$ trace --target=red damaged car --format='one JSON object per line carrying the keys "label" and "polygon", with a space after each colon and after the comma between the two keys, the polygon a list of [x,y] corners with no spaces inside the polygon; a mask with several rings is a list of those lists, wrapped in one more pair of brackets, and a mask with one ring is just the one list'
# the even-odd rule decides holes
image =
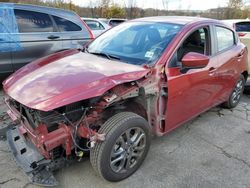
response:
{"label": "red damaged car", "polygon": [[209,19],[185,17],[154,17],[134,20],[124,23],[106,32],[87,45],[84,51],[70,50],[57,53],[37,60],[27,65],[12,75],[3,83],[6,96],[5,101],[9,108],[8,114],[18,124],[7,132],[8,142],[17,162],[28,176],[31,182],[42,185],[52,186],[57,184],[52,172],[66,164],[90,155],[90,161],[97,174],[109,181],[119,181],[130,176],[139,168],[146,156],[150,145],[151,135],[162,136],[203,112],[222,103],[224,107],[233,108],[239,103],[248,74],[247,59],[247,49],[239,40],[236,33],[227,26],[218,21]]}

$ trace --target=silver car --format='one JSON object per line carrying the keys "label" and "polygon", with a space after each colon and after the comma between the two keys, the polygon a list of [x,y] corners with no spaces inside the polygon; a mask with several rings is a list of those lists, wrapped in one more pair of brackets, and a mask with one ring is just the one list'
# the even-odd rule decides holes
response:
{"label": "silver car", "polygon": [[106,23],[100,20],[91,18],[82,18],[82,19],[88,26],[91,30],[95,38],[96,37],[98,36],[107,30],[111,28],[111,26],[110,26]]}
{"label": "silver car", "polygon": [[59,51],[75,48],[78,49],[82,49],[84,44],[93,38],[93,35],[87,26],[76,13],[60,9],[39,6],[4,3],[0,3],[0,79],[2,80],[10,74],[26,64],[40,58]]}

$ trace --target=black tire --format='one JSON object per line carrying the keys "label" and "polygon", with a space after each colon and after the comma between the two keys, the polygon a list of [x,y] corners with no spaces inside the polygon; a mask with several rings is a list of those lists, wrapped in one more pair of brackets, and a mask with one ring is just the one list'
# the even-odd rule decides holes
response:
{"label": "black tire", "polygon": [[[91,149],[90,154],[90,160],[92,165],[94,169],[97,173],[99,175],[103,178],[109,181],[115,182],[120,181],[128,177],[134,173],[140,166],[143,162],[148,152],[150,146],[151,140],[151,131],[150,127],[148,123],[145,119],[138,115],[134,113],[128,112],[122,112],[113,116],[106,121],[101,127],[97,133],[103,134],[107,134],[105,136],[105,141],[96,144],[94,148]],[[120,142],[125,144],[117,145],[118,140],[124,140],[124,135],[129,131],[129,135],[133,136],[133,130],[135,136],[135,129],[138,134],[140,138],[140,142],[143,141],[143,148],[142,146],[143,151],[138,150],[141,156],[133,160],[136,161],[132,167],[127,169],[126,168],[122,171],[118,172],[113,171],[116,163],[112,164],[112,159],[111,154],[114,154],[115,148],[117,147],[122,151],[125,147],[123,149],[122,145],[127,145],[126,151],[124,150],[125,155],[130,155],[126,153],[131,151],[129,150],[134,147],[128,146],[128,142],[132,140],[132,138],[125,142]],[[120,166],[126,166],[125,164],[130,165],[133,157],[129,159],[129,162],[122,162],[128,160],[125,156],[125,159],[120,161]],[[139,145],[136,147],[141,149]],[[117,162],[117,163],[119,167],[119,162]],[[133,155],[135,150],[133,150]],[[137,134],[135,137],[137,138]],[[122,154],[119,155],[122,156]]]}
{"label": "black tire", "polygon": [[228,100],[224,104],[223,102],[223,107],[230,109],[235,108],[238,104],[239,103],[241,98],[243,94],[245,83],[246,81],[243,75],[241,75],[239,80],[236,82],[235,87],[232,92]]}
{"label": "black tire", "polygon": [[245,88],[244,92],[246,95],[250,95],[250,85],[246,85]]}

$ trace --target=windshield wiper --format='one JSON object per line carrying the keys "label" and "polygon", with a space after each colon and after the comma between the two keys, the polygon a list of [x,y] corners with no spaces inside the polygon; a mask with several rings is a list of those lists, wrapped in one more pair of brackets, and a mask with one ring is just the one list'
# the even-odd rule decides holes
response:
{"label": "windshield wiper", "polygon": [[116,56],[112,55],[102,52],[87,52],[94,55],[96,55],[103,56],[109,59],[110,60],[114,59],[119,60],[120,60],[120,58]]}
{"label": "windshield wiper", "polygon": [[94,55],[102,56],[106,57],[111,60],[111,58],[108,54],[101,52],[87,52]]}

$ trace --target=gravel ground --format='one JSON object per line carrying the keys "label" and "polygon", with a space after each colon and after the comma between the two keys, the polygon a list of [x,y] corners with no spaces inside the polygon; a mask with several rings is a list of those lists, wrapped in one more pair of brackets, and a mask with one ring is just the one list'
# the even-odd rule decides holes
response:
{"label": "gravel ground", "polygon": [[[115,187],[126,188],[153,187],[158,188],[162,187],[179,188],[217,188],[221,187],[244,188],[250,187],[250,152],[249,148],[250,138],[250,96],[245,95],[238,107],[233,110],[227,110],[219,108],[214,108],[195,119],[163,137],[153,139],[150,151],[144,163],[138,171],[131,177],[119,183],[111,183],[103,180],[95,174],[88,160],[83,161],[62,169],[55,174],[60,183],[60,188],[76,187],[111,188]],[[24,188],[39,187],[29,183],[26,177],[16,165],[7,146],[3,138],[0,142],[0,188]],[[2,93],[0,93],[0,126],[7,127],[9,120],[5,114],[6,108],[2,100]]]}

